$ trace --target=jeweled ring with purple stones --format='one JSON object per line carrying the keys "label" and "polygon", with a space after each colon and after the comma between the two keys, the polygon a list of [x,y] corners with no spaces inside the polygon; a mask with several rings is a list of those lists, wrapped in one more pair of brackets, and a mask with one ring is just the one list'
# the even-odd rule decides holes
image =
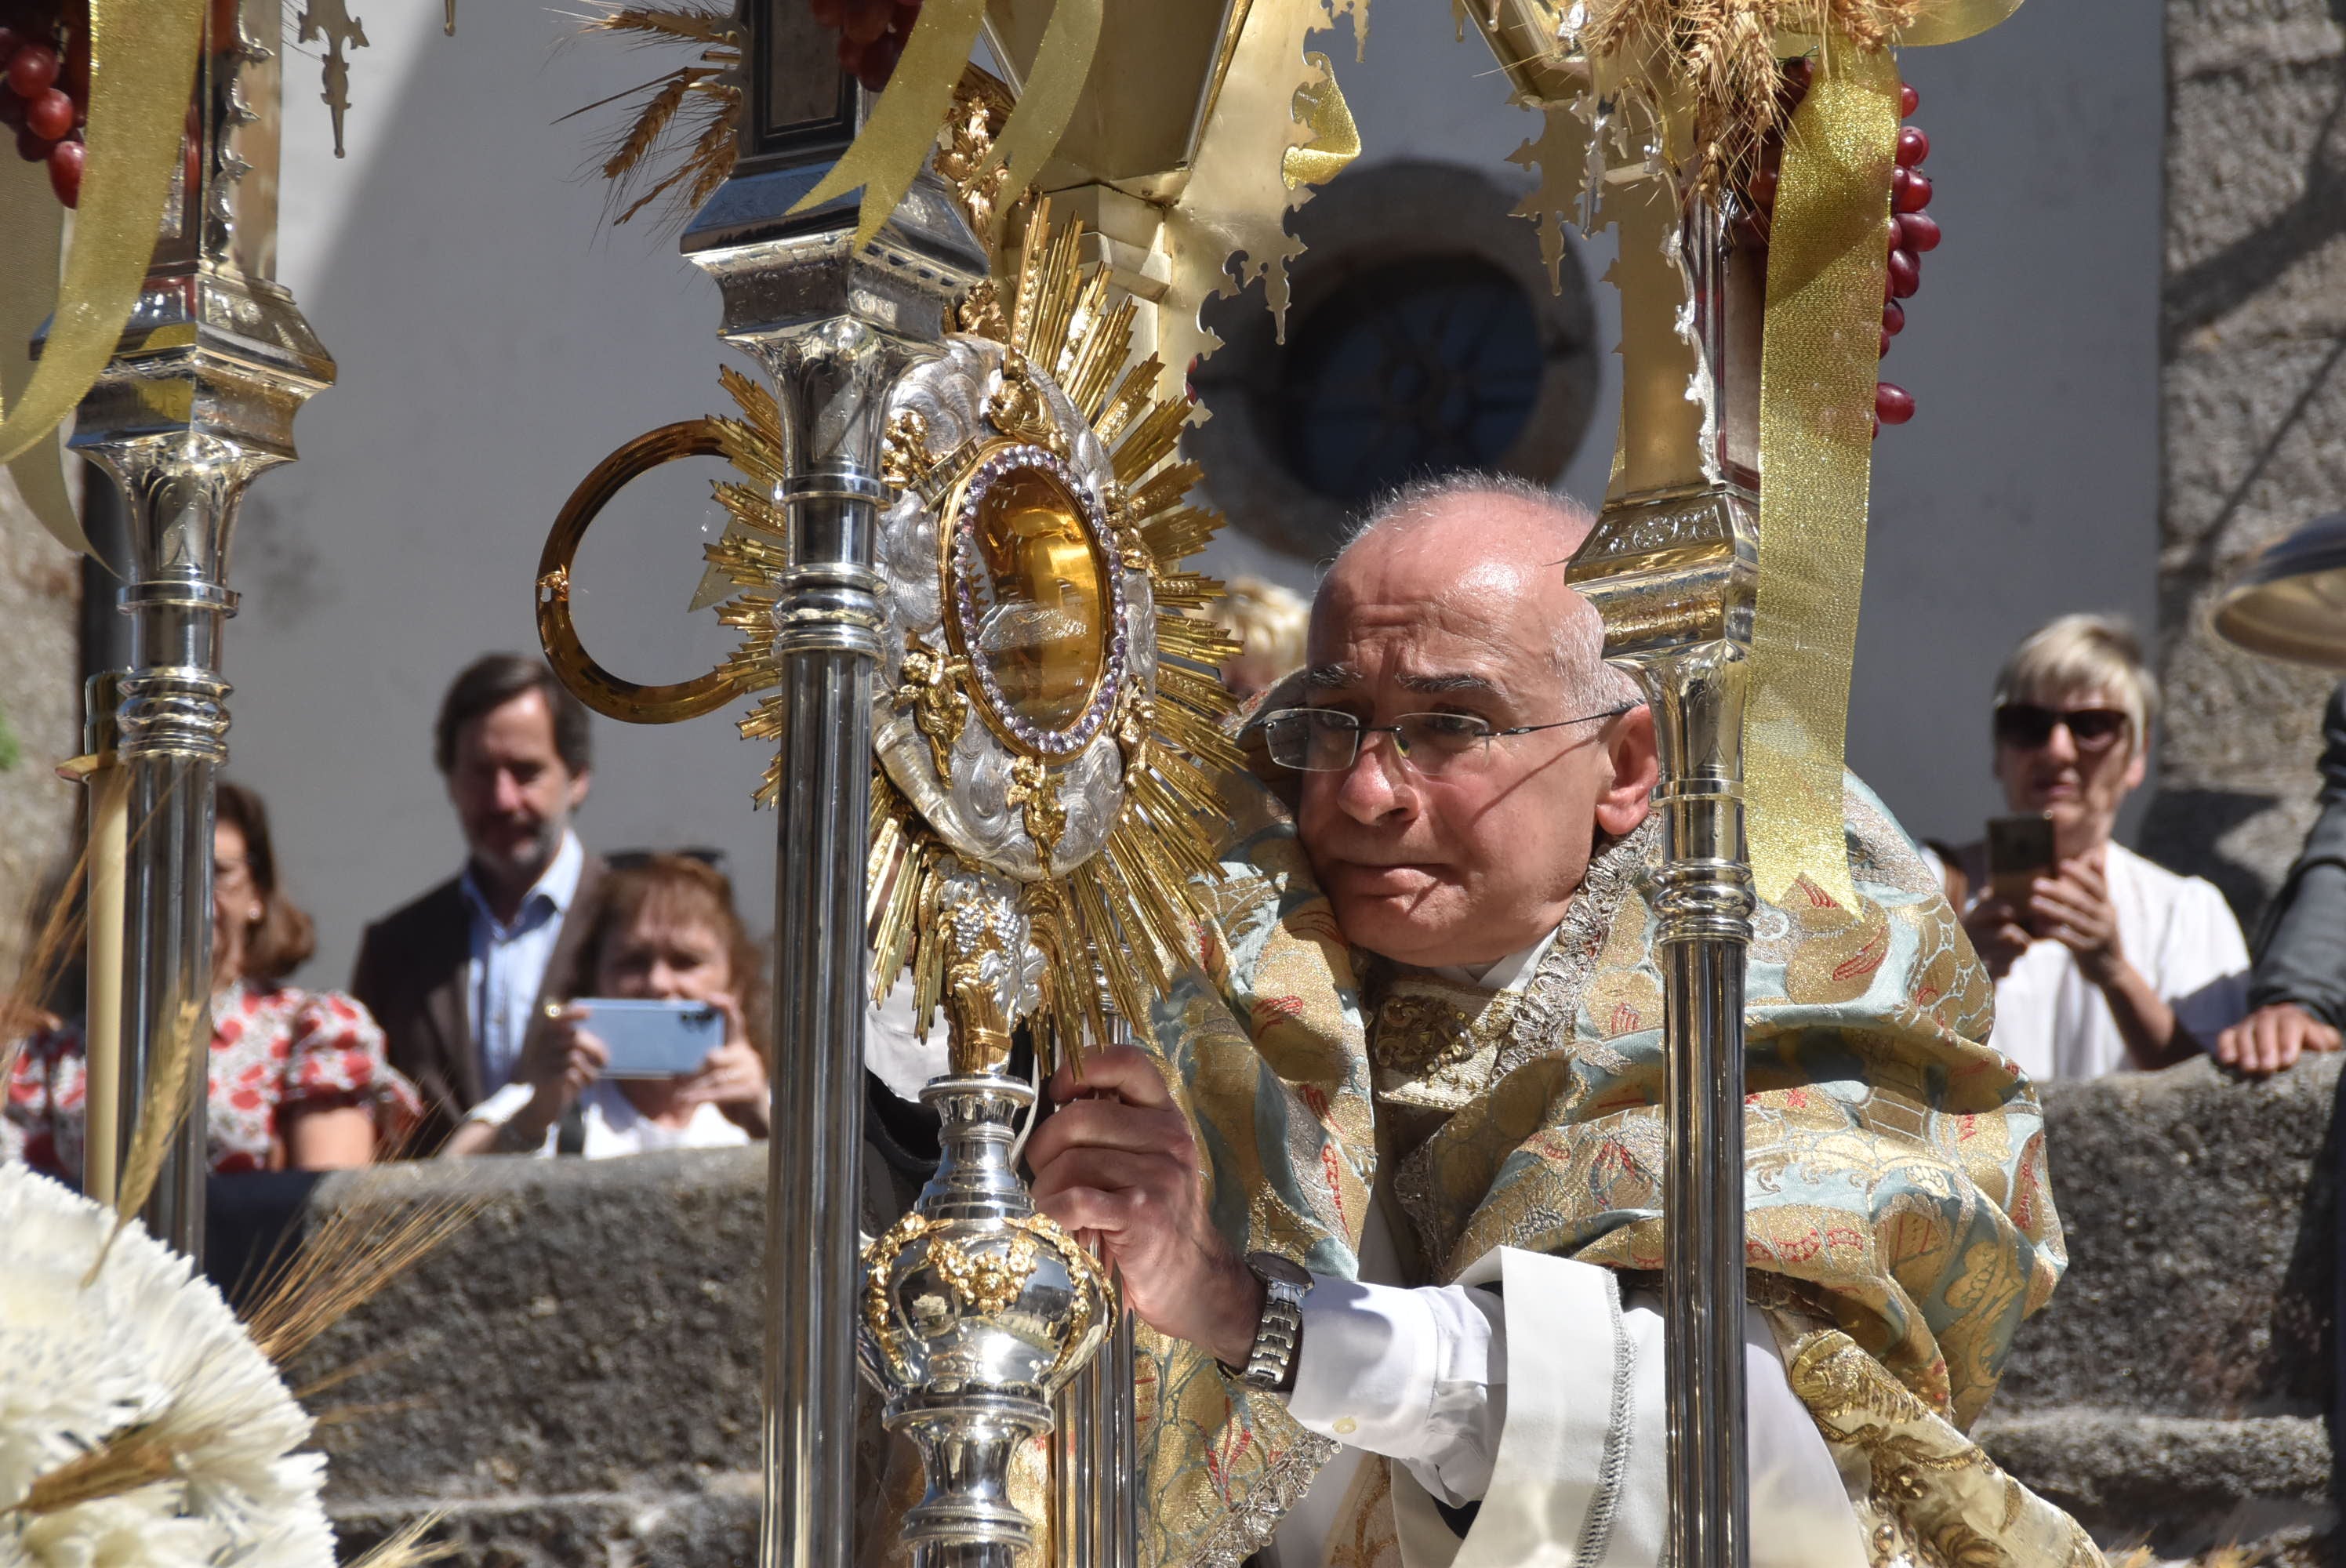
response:
{"label": "jeweled ring with purple stones", "polygon": [[1039,445],[1005,445],[985,457],[964,482],[953,521],[952,565],[954,626],[994,725],[1029,750],[1046,757],[1067,757],[1080,751],[1107,722],[1127,670],[1126,603],[1120,566],[1108,545],[1108,524],[1096,496],[1066,462]]}

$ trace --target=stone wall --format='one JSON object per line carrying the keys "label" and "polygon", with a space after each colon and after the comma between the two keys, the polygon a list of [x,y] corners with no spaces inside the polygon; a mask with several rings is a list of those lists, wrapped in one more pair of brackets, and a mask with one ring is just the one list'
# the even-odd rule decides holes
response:
{"label": "stone wall", "polygon": [[2332,676],[2256,658],[2218,639],[2205,623],[2213,600],[2249,555],[2318,515],[2346,507],[2346,33],[2336,0],[2168,0],[2166,248],[2161,331],[2163,439],[2160,628],[2168,711],[2157,794],[2143,826],[2142,847],[2154,857],[2215,880],[2249,917],[2278,883],[2311,819],[2320,711]]}
{"label": "stone wall", "polygon": [[[319,1343],[301,1378],[361,1369],[315,1402],[333,1408],[319,1441],[332,1459],[331,1494],[337,1521],[355,1547],[426,1510],[444,1509],[463,1562],[505,1568],[750,1564],[756,1556],[761,1157],[756,1149],[599,1162],[502,1160],[387,1168],[328,1177],[312,1199],[320,1212],[472,1191],[487,1206],[469,1231]],[[2107,1545],[2146,1542],[2168,1557],[2247,1542],[2279,1562],[2319,1562],[2335,1523],[2325,1411],[2331,1382],[2335,1061],[2311,1063],[2263,1085],[2227,1082],[2202,1063],[2159,1075],[2051,1086],[2047,1093],[2053,1178],[2067,1227],[2072,1268],[2047,1311],[2025,1327],[1982,1440],[2013,1471],[2076,1513]]]}
{"label": "stone wall", "polygon": [[77,789],[56,777],[56,764],[80,752],[81,733],[78,628],[80,572],[78,559],[55,542],[21,503],[12,481],[0,475],[0,822],[6,830],[0,833],[0,995],[17,978],[32,932],[52,904],[52,894],[69,871]]}

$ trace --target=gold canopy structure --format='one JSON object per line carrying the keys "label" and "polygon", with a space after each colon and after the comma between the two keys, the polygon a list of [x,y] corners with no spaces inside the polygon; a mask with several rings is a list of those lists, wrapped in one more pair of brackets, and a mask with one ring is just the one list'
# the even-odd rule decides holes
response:
{"label": "gold canopy structure", "polygon": [[2346,669],[2346,512],[2322,516],[2269,545],[2250,561],[2219,601],[2211,619],[2217,633],[2239,647],[2268,657],[2333,669]]}

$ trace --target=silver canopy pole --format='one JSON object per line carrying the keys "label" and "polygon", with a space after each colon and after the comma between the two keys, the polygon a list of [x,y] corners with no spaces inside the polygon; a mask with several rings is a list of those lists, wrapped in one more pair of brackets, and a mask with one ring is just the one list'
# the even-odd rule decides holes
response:
{"label": "silver canopy pole", "polygon": [[[773,616],[788,711],[780,739],[775,950],[778,998],[770,1148],[762,1568],[847,1568],[853,1557],[855,1400],[865,906],[872,664],[881,649],[872,529],[886,492],[878,470],[887,396],[898,374],[941,345],[954,301],[988,267],[941,181],[925,173],[868,247],[855,248],[856,204],[851,196],[792,218],[789,211],[842,151],[855,115],[852,84],[840,80],[830,123],[780,123],[768,71],[754,72],[740,164],[685,233],[684,251],[720,286],[724,340],[754,356],[769,372],[781,416],[786,476],[773,498],[788,518],[790,559]],[[748,7],[747,57],[762,62],[771,29],[786,24],[781,0],[758,0]]]}
{"label": "silver canopy pole", "polygon": [[1708,482],[1627,492],[1608,501],[1567,575],[1606,622],[1605,657],[1636,673],[1652,709],[1659,758],[1664,862],[1657,877],[1668,1066],[1668,1151],[1664,1196],[1670,1561],[1683,1568],[1743,1568],[1749,1557],[1744,1355],[1745,1278],[1743,1164],[1744,1000],[1753,897],[1744,827],[1742,728],[1757,569],[1756,396],[1762,259],[1734,250],[1719,205],[1697,197],[1681,212],[1668,181],[1655,180],[1645,210],[1624,217],[1623,249],[1657,242],[1659,225],[1683,222],[1679,247],[1696,302],[1697,364],[1713,414],[1702,428]]}
{"label": "silver canopy pole", "polygon": [[187,1254],[200,1256],[207,1156],[206,1101],[212,968],[213,775],[226,758],[229,684],[220,677],[222,625],[237,604],[227,584],[231,529],[246,484],[261,471],[294,458],[291,421],[305,400],[332,381],[335,368],[273,273],[280,97],[281,21],[278,0],[244,0],[240,7],[214,8],[196,74],[197,158],[164,224],[140,298],[117,353],[82,403],[72,445],[107,469],[123,491],[128,546],[120,606],[131,618],[131,667],[117,677],[116,757],[125,772],[128,828],[119,972],[90,974],[93,991],[109,990],[120,1021],[117,1154],[126,1159],[154,1074],[176,1038],[189,1037],[188,1116],[141,1215],[150,1231]]}

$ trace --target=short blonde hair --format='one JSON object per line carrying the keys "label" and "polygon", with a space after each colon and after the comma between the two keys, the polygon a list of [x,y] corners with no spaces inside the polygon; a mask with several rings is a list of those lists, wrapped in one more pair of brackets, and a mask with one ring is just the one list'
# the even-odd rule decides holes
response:
{"label": "short blonde hair", "polygon": [[2013,702],[2059,700],[2083,691],[2098,690],[2107,694],[2128,717],[2135,746],[2144,744],[2159,702],[2157,685],[2146,665],[2138,638],[2128,623],[2115,616],[2074,613],[2055,619],[2026,637],[2010,655],[1997,676],[1994,702],[1998,708]]}
{"label": "short blonde hair", "polygon": [[1290,589],[1259,577],[1245,575],[1229,580],[1222,597],[1208,604],[1207,616],[1240,644],[1240,651],[1229,662],[1253,666],[1265,672],[1266,680],[1275,679],[1300,667],[1304,661],[1309,614],[1309,602]]}

